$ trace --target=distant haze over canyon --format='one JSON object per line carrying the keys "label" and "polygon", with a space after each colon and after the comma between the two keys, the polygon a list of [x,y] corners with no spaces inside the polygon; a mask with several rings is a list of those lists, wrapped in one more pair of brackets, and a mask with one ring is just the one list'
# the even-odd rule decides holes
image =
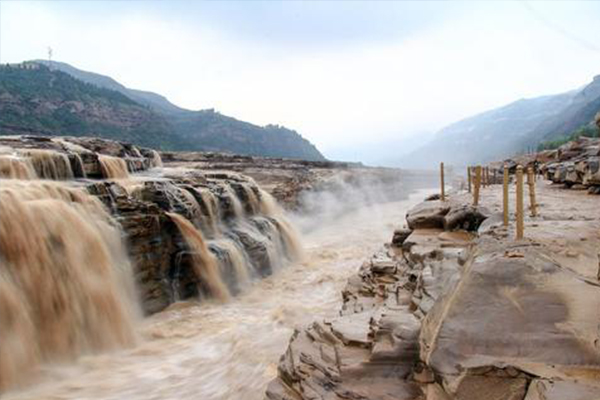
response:
{"label": "distant haze over canyon", "polygon": [[[315,146],[295,131],[278,125],[258,126],[223,115],[214,110],[191,111],[177,106],[160,94],[128,88],[107,76],[81,70],[63,62],[36,60],[1,68],[0,73],[0,95],[4,101],[0,102],[0,126],[4,134],[28,134],[98,136],[126,141],[163,150],[197,150],[272,157],[293,158],[318,161],[326,159]],[[411,168],[431,168],[441,161],[458,166],[495,160],[532,150],[548,142],[560,140],[579,130],[594,129],[593,118],[600,109],[600,76],[596,76],[588,85],[563,93],[518,100],[507,105],[465,118],[443,128],[436,133],[425,131],[376,137],[354,150],[341,143],[337,153],[340,160],[357,160],[369,165]]]}

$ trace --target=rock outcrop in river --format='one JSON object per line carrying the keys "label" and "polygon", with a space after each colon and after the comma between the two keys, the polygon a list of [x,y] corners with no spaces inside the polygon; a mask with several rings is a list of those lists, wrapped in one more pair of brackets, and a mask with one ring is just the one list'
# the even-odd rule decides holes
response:
{"label": "rock outcrop in river", "polygon": [[0,389],[15,384],[39,363],[73,358],[82,353],[128,344],[134,340],[132,325],[140,307],[144,313],[154,313],[179,300],[213,298],[222,301],[237,293],[252,280],[269,275],[287,263],[298,259],[301,253],[296,233],[273,198],[250,178],[236,173],[209,172],[180,168],[161,168],[161,158],[155,151],[117,142],[85,138],[0,137],[0,328],[3,344],[0,351]]}
{"label": "rock outcrop in river", "polygon": [[329,399],[475,400],[482,399],[514,400],[585,399],[600,398],[600,284],[599,280],[600,212],[594,197],[539,184],[540,216],[526,220],[526,240],[515,241],[512,234],[514,227],[504,228],[498,215],[501,205],[501,186],[483,189],[481,202],[485,207],[471,207],[469,195],[455,195],[447,202],[427,201],[407,214],[408,227],[395,232],[393,243],[364,263],[358,274],[350,279],[343,293],[343,305],[337,318],[318,322],[295,332],[279,364],[278,377],[270,385],[265,396],[271,400]]}
{"label": "rock outcrop in river", "polygon": [[225,301],[239,293],[254,280],[265,277],[288,263],[300,259],[302,252],[293,226],[288,222],[274,197],[290,208],[310,210],[315,220],[325,223],[325,218],[335,218],[350,207],[406,197],[414,185],[425,185],[413,175],[396,170],[371,168],[346,163],[310,162],[202,153],[165,153],[162,158],[156,151],[119,142],[92,138],[70,137],[0,136],[0,255],[0,333],[6,346],[0,346],[0,390],[25,383],[39,366],[50,362],[71,360],[81,354],[130,345],[136,340],[134,327],[139,316],[159,312],[181,299]]}

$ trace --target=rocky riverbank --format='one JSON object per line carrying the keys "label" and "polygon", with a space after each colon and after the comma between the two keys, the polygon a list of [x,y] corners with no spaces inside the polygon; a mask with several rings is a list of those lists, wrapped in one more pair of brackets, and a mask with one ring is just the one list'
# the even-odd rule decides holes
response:
{"label": "rocky riverbank", "polygon": [[492,167],[496,172],[496,176],[501,179],[503,165],[507,165],[512,173],[518,164],[533,168],[551,182],[562,185],[566,188],[574,190],[586,190],[591,194],[600,194],[600,138],[581,137],[568,142],[556,149],[517,157],[501,162],[491,163]]}
{"label": "rocky riverbank", "polygon": [[[145,314],[160,311],[175,301],[190,298],[212,296],[206,281],[195,272],[186,241],[171,214],[181,215],[195,226],[210,243],[209,248],[221,260],[223,278],[232,294],[238,293],[246,276],[240,276],[240,264],[252,264],[250,275],[267,276],[280,264],[278,253],[299,253],[290,239],[290,226],[282,220],[281,212],[270,197],[269,193],[290,209],[305,208],[303,212],[333,214],[328,206],[335,207],[339,213],[357,203],[374,203],[405,198],[414,186],[425,186],[424,182],[417,182],[417,174],[391,169],[369,168],[350,163],[317,162],[229,155],[214,153],[163,153],[125,143],[95,138],[69,137],[4,136],[0,138],[0,178],[9,181],[27,180],[60,181],[62,185],[83,190],[101,201],[122,229],[133,264],[134,273]],[[346,198],[346,202],[340,203],[337,198]]]}
{"label": "rocky riverbank", "polygon": [[469,399],[542,400],[600,398],[600,285],[599,281],[600,213],[596,198],[583,192],[563,190],[546,182],[538,181],[539,216],[525,219],[525,240],[514,240],[514,226],[503,227],[501,216],[501,186],[493,185],[482,190],[481,207],[473,208],[469,194],[457,194],[445,202],[434,200],[423,203],[407,214],[407,228],[396,230],[392,243],[364,263],[357,275],[351,277],[343,293],[343,304],[338,317],[316,322],[294,333],[287,350],[280,360],[277,379],[270,384],[266,396],[271,400],[328,399],[420,399],[432,400]]}
{"label": "rocky riverbank", "polygon": [[[100,200],[122,231],[133,267],[133,272],[144,312],[153,313],[163,309],[173,302],[189,298],[215,297],[214,283],[207,273],[198,270],[215,257],[220,270],[218,280],[224,282],[230,295],[238,293],[245,280],[269,275],[286,260],[296,259],[298,251],[293,232],[269,194],[263,190],[249,177],[229,171],[212,172],[186,168],[163,168],[160,156],[156,151],[118,142],[94,138],[6,136],[0,138],[0,177],[4,179],[3,189],[18,193],[28,187],[39,186],[40,198],[53,198],[53,187],[73,190]],[[173,215],[180,215],[202,236],[204,260],[196,259],[184,231]]]}
{"label": "rocky riverbank", "polygon": [[[315,268],[307,273],[318,283],[327,281],[327,276],[342,276],[335,282],[344,282],[341,267],[347,268],[344,256],[330,249],[311,250],[309,258],[300,266],[301,250],[294,227],[266,189],[245,172],[251,173],[275,194],[285,191],[288,207],[310,211],[316,234],[324,227],[336,226],[353,206],[359,215],[372,210],[371,204],[407,198],[413,186],[425,185],[401,171],[335,163],[306,163],[292,160],[241,158],[242,163],[223,164],[236,156],[190,153],[186,157],[212,159],[203,163],[174,161],[174,155],[166,155],[164,164],[158,152],[124,143],[93,138],[10,136],[0,138],[0,285],[0,332],[4,342],[15,344],[0,348],[0,391],[28,384],[56,361],[73,361],[81,355],[113,350],[120,351],[119,362],[132,363],[123,348],[139,346],[139,326],[169,316],[184,316],[183,308],[196,315],[219,309],[247,307],[239,297],[249,293],[251,285],[277,285],[275,280],[283,275],[283,266]],[[365,225],[385,225],[385,220],[369,213],[367,220],[333,233],[340,253],[369,254],[381,231],[366,241],[361,233]],[[152,342],[176,332],[170,343],[178,343],[177,335],[194,335],[211,346],[216,340],[208,326],[201,330],[196,322],[190,334],[184,320],[163,331],[142,334],[149,348],[162,345]],[[261,365],[247,369],[263,378],[245,384],[255,387],[254,397],[263,395],[265,382],[274,376],[273,360],[284,345],[290,330],[287,322],[280,329],[278,347]],[[270,299],[257,299],[277,321],[297,319],[279,315],[280,294]],[[316,272],[325,262],[340,267],[323,277]],[[300,213],[293,216],[297,227],[306,216]],[[189,354],[197,361],[206,355],[200,351]],[[175,359],[189,349],[176,347]],[[319,305],[323,310],[322,316],[335,307]],[[221,326],[217,310],[212,325]],[[155,359],[150,368],[160,369],[162,364]],[[140,321],[140,311],[153,317]],[[261,311],[250,317],[263,321]],[[245,341],[252,344],[260,342],[252,340],[253,331]],[[326,236],[320,242],[333,240]]]}

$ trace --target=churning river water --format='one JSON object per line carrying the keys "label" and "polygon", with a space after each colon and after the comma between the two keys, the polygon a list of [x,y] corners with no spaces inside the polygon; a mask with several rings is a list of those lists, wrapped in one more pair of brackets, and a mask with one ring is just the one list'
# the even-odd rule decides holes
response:
{"label": "churning river water", "polygon": [[[349,276],[355,272],[364,260],[391,238],[393,229],[403,224],[406,211],[432,191],[420,190],[411,194],[407,200],[358,208],[343,215],[312,226],[311,230],[303,233],[304,261],[279,270],[268,278],[255,282],[240,295],[226,303],[194,302],[176,303],[166,310],[138,322],[136,329],[138,337],[135,346],[114,352],[81,357],[75,364],[43,366],[37,381],[26,389],[7,393],[2,399],[78,399],[150,400],[183,399],[209,400],[242,399],[246,400],[263,399],[267,383],[276,376],[279,357],[284,352],[293,329],[321,318],[336,315],[341,302],[340,292]],[[302,227],[301,220],[295,222]]]}

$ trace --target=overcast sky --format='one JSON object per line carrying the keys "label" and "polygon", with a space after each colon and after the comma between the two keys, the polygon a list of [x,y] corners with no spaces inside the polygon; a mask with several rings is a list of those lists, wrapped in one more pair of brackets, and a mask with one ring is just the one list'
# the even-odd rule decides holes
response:
{"label": "overcast sky", "polygon": [[274,122],[294,129],[317,145],[329,158],[363,160],[375,162],[399,155],[413,142],[458,119],[522,98],[565,91],[584,85],[600,72],[600,2],[542,2],[364,1],[255,1],[200,2],[196,1],[4,1],[0,1],[0,62],[14,62],[47,57],[47,46],[54,48],[54,59],[66,62],[78,68],[108,75],[129,87],[162,93],[177,105],[192,109],[214,108],[224,114],[262,125]]}

